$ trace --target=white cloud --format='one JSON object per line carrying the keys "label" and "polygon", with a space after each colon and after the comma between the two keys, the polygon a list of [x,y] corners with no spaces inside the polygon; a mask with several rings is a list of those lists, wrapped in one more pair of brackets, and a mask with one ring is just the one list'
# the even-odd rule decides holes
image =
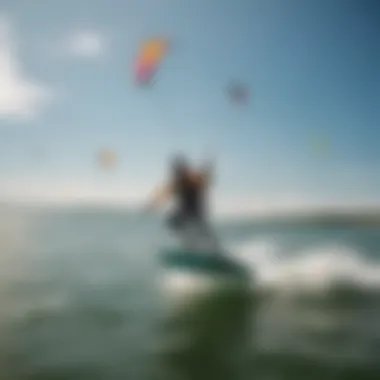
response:
{"label": "white cloud", "polygon": [[95,31],[85,30],[73,32],[67,41],[67,53],[72,56],[76,57],[85,58],[96,58],[101,56],[104,54],[106,45],[105,37],[100,33]]}
{"label": "white cloud", "polygon": [[15,118],[28,119],[37,115],[46,105],[51,98],[51,93],[46,86],[34,81],[23,72],[22,66],[16,53],[16,42],[12,33],[10,21],[4,17],[0,17],[0,118]]}

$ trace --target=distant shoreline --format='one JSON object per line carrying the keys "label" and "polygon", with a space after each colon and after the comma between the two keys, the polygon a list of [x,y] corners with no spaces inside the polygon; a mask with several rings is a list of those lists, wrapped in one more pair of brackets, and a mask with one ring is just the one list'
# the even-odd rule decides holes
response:
{"label": "distant shoreline", "polygon": [[323,214],[306,214],[302,215],[286,214],[266,216],[255,216],[240,218],[233,218],[237,221],[241,221],[263,223],[269,223],[284,224],[288,225],[292,224],[323,225],[341,225],[350,226],[359,225],[380,226],[380,211],[373,214],[358,213],[352,214],[337,213]]}
{"label": "distant shoreline", "polygon": [[357,210],[354,211],[350,210],[344,211],[340,210],[334,211],[318,210],[299,212],[300,211],[292,212],[292,211],[273,213],[266,215],[261,214],[253,215],[255,214],[230,217],[225,217],[222,219],[226,221],[247,222],[265,224],[299,225],[306,224],[304,225],[339,226],[353,226],[357,225],[380,226],[380,209],[370,211],[366,210],[361,211]]}
{"label": "distant shoreline", "polygon": [[[345,226],[380,226],[380,208],[375,208],[368,210],[363,207],[363,211],[358,208],[354,210],[318,210],[284,211],[273,212],[266,214],[253,212],[242,215],[233,215],[215,216],[213,218],[217,224],[224,223],[249,223],[270,224],[293,225],[298,225]],[[96,212],[107,211],[117,213],[123,213],[140,214],[141,209],[136,206],[131,206],[88,204],[60,204],[48,203],[50,204],[33,203],[0,202],[0,212],[7,210],[47,210],[53,212]]]}

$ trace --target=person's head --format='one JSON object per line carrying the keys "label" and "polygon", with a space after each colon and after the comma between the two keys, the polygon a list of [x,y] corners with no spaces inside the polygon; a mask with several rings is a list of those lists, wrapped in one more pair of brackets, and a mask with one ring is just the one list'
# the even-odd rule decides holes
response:
{"label": "person's head", "polygon": [[190,166],[185,157],[181,155],[175,155],[171,160],[171,170],[172,174],[175,179],[179,179],[184,177],[188,174],[190,170]]}

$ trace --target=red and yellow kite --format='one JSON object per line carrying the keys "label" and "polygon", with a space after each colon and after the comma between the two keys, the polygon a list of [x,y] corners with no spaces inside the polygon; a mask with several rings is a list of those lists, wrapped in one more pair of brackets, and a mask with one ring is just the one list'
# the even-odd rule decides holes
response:
{"label": "red and yellow kite", "polygon": [[140,50],[137,60],[136,64],[135,73],[136,78],[139,84],[145,85],[150,84],[159,67],[160,64],[166,55],[168,51],[169,45],[168,41],[164,39],[153,39],[143,44]]}

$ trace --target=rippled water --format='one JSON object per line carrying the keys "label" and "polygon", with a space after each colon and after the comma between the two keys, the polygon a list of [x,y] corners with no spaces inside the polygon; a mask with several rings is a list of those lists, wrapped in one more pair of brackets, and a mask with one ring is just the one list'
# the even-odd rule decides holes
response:
{"label": "rippled water", "polygon": [[188,299],[170,299],[160,289],[160,272],[155,259],[160,247],[168,245],[168,238],[157,220],[128,213],[93,210],[81,211],[48,211],[5,208],[0,213],[0,379],[299,379],[380,379],[380,231],[373,228],[325,228],[309,226],[292,227],[250,224],[220,226],[220,232],[231,254],[252,270],[252,286],[247,292],[221,292]]}

